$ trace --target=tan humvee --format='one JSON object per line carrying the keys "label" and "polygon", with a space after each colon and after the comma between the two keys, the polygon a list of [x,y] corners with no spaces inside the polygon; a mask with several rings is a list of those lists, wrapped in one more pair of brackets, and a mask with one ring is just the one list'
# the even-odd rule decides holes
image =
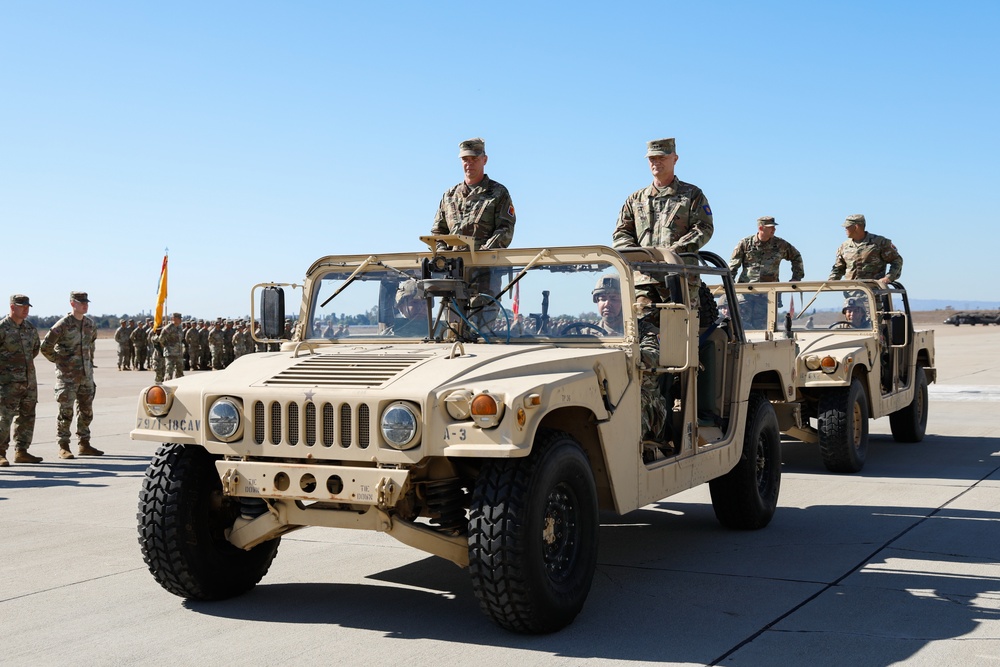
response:
{"label": "tan humvee", "polygon": [[[699,327],[697,280],[734,295],[726,264],[713,254],[682,258],[654,249],[618,251],[598,246],[323,257],[307,270],[297,326],[278,351],[244,355],[223,372],[189,376],[143,390],[131,438],[163,442],[147,472],[140,500],[140,541],[145,560],[160,585],[186,598],[217,599],[245,593],[264,577],[283,533],[310,525],[378,531],[467,568],[483,610],[499,625],[517,632],[551,632],[571,622],[583,606],[595,571],[600,509],[623,514],[708,481],[716,516],[726,526],[747,530],[767,525],[776,507],[780,481],[780,436],[773,406],[792,399],[794,344],[783,339],[747,343],[737,322],[718,320],[709,294]],[[263,338],[280,339],[285,318],[282,285],[260,285]],[[656,406],[657,432],[643,432],[643,379]],[[631,307],[637,299],[636,274],[644,285],[637,290],[658,303],[652,312]],[[467,237],[424,237],[430,248],[439,240],[472,244]],[[646,364],[639,342],[646,335]]]}
{"label": "tan humvee", "polygon": [[874,281],[846,281],[738,284],[736,288],[742,321],[750,338],[794,338],[797,345],[796,400],[778,407],[782,432],[805,442],[818,443],[825,466],[833,472],[857,472],[864,466],[868,448],[869,419],[889,416],[892,435],[898,442],[918,442],[924,438],[928,407],[927,383],[936,381],[933,330],[915,331],[905,288],[896,282],[885,288]]}

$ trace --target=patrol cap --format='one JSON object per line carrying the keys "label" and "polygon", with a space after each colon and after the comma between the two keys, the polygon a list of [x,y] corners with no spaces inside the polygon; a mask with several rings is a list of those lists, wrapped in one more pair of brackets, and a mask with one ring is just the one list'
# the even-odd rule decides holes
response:
{"label": "patrol cap", "polygon": [[860,214],[848,215],[843,224],[843,227],[848,227],[856,224],[864,227],[866,223],[865,216]]}
{"label": "patrol cap", "polygon": [[844,305],[842,309],[842,313],[846,313],[847,310],[853,308],[864,308],[865,306],[863,298],[852,297],[845,300]]}
{"label": "patrol cap", "polygon": [[600,294],[611,293],[620,294],[620,278],[616,275],[601,275],[592,291],[593,302],[596,303]]}
{"label": "patrol cap", "polygon": [[757,219],[758,226],[764,226],[775,227],[779,223],[776,223],[773,216],[764,216]]}
{"label": "patrol cap", "polygon": [[647,142],[647,150],[646,157],[657,156],[670,155],[675,153],[675,138],[666,138],[664,139],[658,139]]}
{"label": "patrol cap", "polygon": [[15,294],[10,296],[10,305],[27,306],[31,306],[28,296],[21,294]]}
{"label": "patrol cap", "polygon": [[459,157],[476,157],[485,155],[485,141],[481,138],[477,137],[460,142],[460,148]]}
{"label": "patrol cap", "polygon": [[88,294],[87,292],[72,291],[70,294],[70,299],[77,302],[82,303],[89,303]]}
{"label": "patrol cap", "polygon": [[182,319],[182,314],[178,312],[174,312],[173,314],[172,312],[172,318],[177,319]]}

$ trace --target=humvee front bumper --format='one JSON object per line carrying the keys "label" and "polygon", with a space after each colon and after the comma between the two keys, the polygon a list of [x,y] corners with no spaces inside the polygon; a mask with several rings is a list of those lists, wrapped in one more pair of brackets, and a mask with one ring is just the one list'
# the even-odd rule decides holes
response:
{"label": "humvee front bumper", "polygon": [[409,474],[408,470],[270,462],[219,460],[215,463],[222,482],[224,494],[229,496],[310,501],[340,502],[352,505],[388,507],[395,505],[408,482]]}

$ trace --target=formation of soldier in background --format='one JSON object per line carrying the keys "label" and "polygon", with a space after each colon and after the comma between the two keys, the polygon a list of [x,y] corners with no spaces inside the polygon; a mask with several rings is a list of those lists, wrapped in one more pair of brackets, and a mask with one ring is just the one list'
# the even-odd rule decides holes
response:
{"label": "formation of soldier in background", "polygon": [[[118,369],[122,371],[135,370],[152,370],[158,383],[183,376],[184,371],[221,370],[243,355],[265,350],[266,345],[253,340],[248,322],[244,320],[228,320],[220,318],[210,324],[203,320],[184,320],[182,314],[174,312],[164,325],[157,330],[151,317],[144,320],[123,319],[114,336],[118,349]],[[259,336],[259,323],[256,327]]]}

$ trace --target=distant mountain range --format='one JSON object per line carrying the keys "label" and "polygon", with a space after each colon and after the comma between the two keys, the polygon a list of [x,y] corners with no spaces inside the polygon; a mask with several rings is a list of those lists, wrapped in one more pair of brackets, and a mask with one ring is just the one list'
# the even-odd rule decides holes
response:
{"label": "distant mountain range", "polygon": [[951,309],[956,311],[977,310],[996,310],[1000,309],[1000,300],[996,301],[976,301],[933,299],[914,299],[910,298],[910,305],[911,309],[917,311],[925,311]]}

